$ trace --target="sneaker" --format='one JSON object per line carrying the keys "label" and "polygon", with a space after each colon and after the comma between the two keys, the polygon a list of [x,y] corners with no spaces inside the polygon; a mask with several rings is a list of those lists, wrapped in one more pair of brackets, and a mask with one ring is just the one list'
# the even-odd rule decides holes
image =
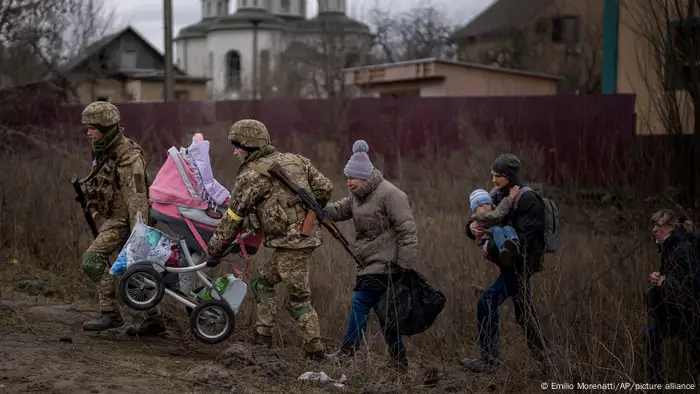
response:
{"label": "sneaker", "polygon": [[502,266],[505,267],[511,267],[512,265],[512,256],[509,250],[505,249],[504,249],[499,252],[499,260]]}
{"label": "sneaker", "polygon": [[506,239],[504,243],[504,248],[510,253],[511,261],[515,258],[517,258],[521,254],[520,250],[520,246],[519,244],[516,240],[510,239]]}
{"label": "sneaker", "polygon": [[328,361],[333,362],[346,362],[352,359],[355,355],[355,350],[353,347],[344,345],[340,349],[335,352],[330,354],[326,354]]}
{"label": "sneaker", "polygon": [[313,352],[311,352],[305,351],[304,357],[308,359],[315,362],[322,363],[329,361],[329,357],[321,350]]}
{"label": "sneaker", "polygon": [[96,319],[88,321],[83,324],[83,331],[103,331],[109,329],[121,327],[124,323],[121,314],[118,312],[102,312],[100,317]]}

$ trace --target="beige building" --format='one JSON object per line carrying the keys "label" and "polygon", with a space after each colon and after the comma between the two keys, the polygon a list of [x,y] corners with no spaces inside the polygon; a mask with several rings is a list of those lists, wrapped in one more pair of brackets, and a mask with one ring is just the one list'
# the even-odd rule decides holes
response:
{"label": "beige building", "polygon": [[359,96],[370,97],[386,97],[409,96],[432,97],[459,96],[514,96],[555,95],[560,77],[478,64],[456,62],[429,58],[417,60],[344,69],[344,81],[347,86],[356,88],[359,92]]}
{"label": "beige building", "polygon": [[558,75],[565,77],[560,88],[565,92],[595,93],[599,91],[601,78],[601,42],[603,34],[603,0],[497,0],[465,26],[453,34],[452,41],[457,44],[459,60],[515,69]]}
{"label": "beige building", "polygon": [[[64,65],[50,78],[63,80],[63,85],[69,84],[77,97],[71,97],[69,101],[76,101],[83,104],[98,100],[102,100],[117,103],[127,102],[162,101],[164,97],[164,75],[165,61],[164,56],[136,31],[131,26],[107,36],[90,45],[81,54]],[[189,76],[177,67],[173,66],[175,85],[175,95],[177,100],[198,101],[207,99],[206,86],[208,78]]]}
{"label": "beige building", "polygon": [[[606,29],[604,65],[604,83],[607,87],[606,93],[634,94],[636,98],[637,134],[692,133],[694,128],[694,107],[689,90],[697,90],[700,82],[690,83],[691,69],[700,70],[700,50],[691,44],[700,42],[700,9],[696,6],[696,15],[688,15],[685,6],[688,0],[645,1],[621,0],[606,8],[606,20],[610,21],[611,29]],[[695,37],[685,37],[680,28],[683,23],[687,23]],[[678,9],[683,10],[684,15],[678,15]]]}

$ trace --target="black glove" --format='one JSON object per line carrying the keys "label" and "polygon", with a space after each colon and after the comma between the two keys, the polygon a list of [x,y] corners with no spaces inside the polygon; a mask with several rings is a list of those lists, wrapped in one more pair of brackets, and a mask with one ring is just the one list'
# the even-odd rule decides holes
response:
{"label": "black glove", "polygon": [[206,260],[206,266],[209,268],[217,267],[220,263],[220,258],[210,257]]}

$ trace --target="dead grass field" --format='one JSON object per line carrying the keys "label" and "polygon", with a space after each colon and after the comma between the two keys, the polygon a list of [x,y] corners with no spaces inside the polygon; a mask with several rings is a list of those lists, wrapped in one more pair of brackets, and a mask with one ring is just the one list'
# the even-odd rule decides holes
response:
{"label": "dead grass field", "polygon": [[[241,368],[221,368],[205,383],[192,383],[194,367],[222,360],[225,345],[212,347],[195,342],[186,329],[186,315],[176,306],[167,307],[172,329],[167,338],[134,340],[114,334],[83,335],[80,316],[97,308],[94,287],[81,271],[80,256],[91,240],[68,180],[74,171],[83,176],[89,169],[87,139],[84,146],[64,146],[56,141],[54,147],[70,152],[70,156],[47,149],[32,154],[8,152],[0,156],[0,243],[2,299],[13,306],[4,310],[0,322],[4,360],[0,368],[3,386],[46,392],[135,392],[139,387],[149,392],[230,391],[221,374],[230,374],[241,392],[309,392],[331,390],[299,383],[295,378],[312,367],[300,360],[299,338],[286,312],[281,308],[277,341],[279,367],[250,368],[254,365],[278,365],[260,358]],[[510,301],[503,306],[501,337],[506,368],[495,377],[479,377],[458,370],[456,359],[477,354],[475,308],[479,289],[488,286],[498,275],[496,267],[481,258],[477,247],[463,233],[469,214],[468,194],[476,187],[490,189],[489,166],[496,156],[509,150],[507,140],[496,144],[470,144],[479,148],[419,162],[404,160],[400,176],[390,178],[410,196],[419,231],[420,245],[419,269],[447,296],[447,305],[435,324],[426,333],[407,339],[411,368],[408,378],[396,383],[378,367],[385,359],[385,349],[373,316],[369,321],[370,347],[345,371],[351,392],[412,392],[427,368],[439,368],[442,378],[434,392],[539,392],[540,382],[527,379],[527,369],[533,362],[519,327],[515,324]],[[534,277],[535,302],[546,334],[553,344],[557,361],[566,382],[643,382],[643,340],[647,322],[643,299],[647,277],[659,264],[647,227],[648,217],[659,205],[615,213],[610,205],[585,203],[558,189],[549,190],[560,206],[564,237],[559,252],[547,256],[544,271]],[[345,331],[354,276],[353,262],[330,236],[315,254],[311,280],[314,301],[329,349],[335,349]],[[318,141],[298,140],[279,149],[294,149],[308,156],[335,183],[334,200],[347,194],[342,172],[351,148]],[[238,165],[225,138],[229,124],[200,130],[212,143],[212,159],[215,177],[228,188],[233,184]],[[246,340],[251,333],[254,307],[251,296],[246,298],[231,343]],[[676,344],[668,361],[673,366],[668,380],[688,384],[695,381],[682,362],[683,351]],[[521,151],[525,178],[535,180],[542,159]],[[50,305],[61,312],[57,321],[44,318],[37,306]],[[165,159],[164,153],[148,157],[152,178]],[[47,386],[31,386],[28,375],[46,376]],[[370,154],[380,171],[383,163],[370,146]],[[351,240],[353,228],[343,223],[338,225]],[[269,254],[266,249],[253,258],[253,264]],[[80,388],[88,381],[96,382],[92,391]],[[44,288],[26,295],[35,282]],[[71,376],[75,385],[56,383]],[[71,337],[69,344],[56,337]],[[338,371],[324,370],[334,378]]]}

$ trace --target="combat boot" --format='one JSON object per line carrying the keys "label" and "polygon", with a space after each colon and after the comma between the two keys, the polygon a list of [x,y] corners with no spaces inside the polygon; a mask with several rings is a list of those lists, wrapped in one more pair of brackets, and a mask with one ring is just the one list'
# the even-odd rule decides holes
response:
{"label": "combat boot", "polygon": [[254,345],[266,347],[266,348],[271,349],[273,340],[271,336],[265,335],[260,334],[256,332],[254,337],[253,342]]}
{"label": "combat boot", "polygon": [[488,356],[482,356],[475,359],[465,358],[460,360],[460,364],[468,371],[475,373],[483,373],[492,374],[496,372],[500,366],[500,361],[492,357]]}
{"label": "combat boot", "polygon": [[150,316],[145,319],[139,324],[134,325],[130,325],[126,330],[126,334],[133,336],[156,336],[166,331],[167,329],[163,320],[162,316]]}
{"label": "combat boot", "polygon": [[118,312],[102,312],[100,317],[96,319],[88,321],[83,324],[83,331],[103,331],[109,329],[121,327],[124,323],[121,314]]}

